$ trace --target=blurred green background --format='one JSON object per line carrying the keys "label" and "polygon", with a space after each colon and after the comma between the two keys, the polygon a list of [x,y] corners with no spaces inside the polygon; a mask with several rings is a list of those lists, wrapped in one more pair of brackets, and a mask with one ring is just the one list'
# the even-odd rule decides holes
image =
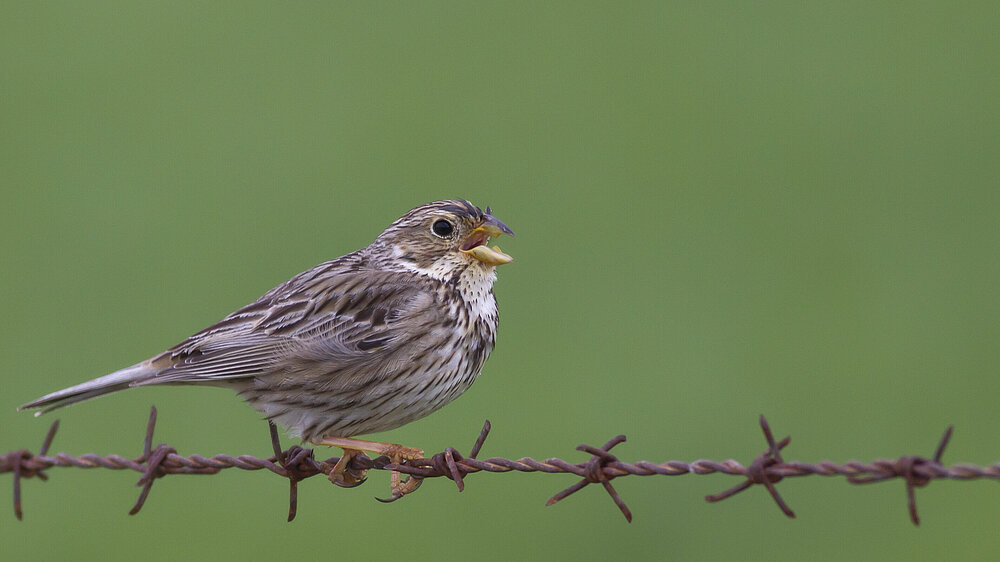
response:
{"label": "blurred green background", "polygon": [[[459,400],[430,417],[379,437],[435,451],[451,445],[467,451],[485,417],[495,425],[485,456],[586,459],[573,447],[625,433],[630,440],[615,450],[624,460],[750,459],[764,447],[755,418],[766,413],[779,435],[793,435],[786,459],[845,461],[930,453],[947,423],[958,427],[945,461],[987,464],[999,459],[1000,171],[1000,17],[995,3],[524,3],[16,2],[0,3],[0,207],[3,385],[0,403],[0,451],[38,445],[50,420],[14,411],[29,399],[142,360],[216,320],[299,271],[366,245],[389,223],[417,203],[456,196],[487,205],[518,234],[502,245],[517,261],[501,269],[496,289],[502,319],[497,347],[479,382]],[[345,491],[317,478],[301,484],[298,520],[285,524],[287,483],[270,474],[230,471],[214,477],[178,476],[158,481],[142,514],[126,515],[138,492],[135,473],[54,469],[49,482],[24,482],[25,521],[0,511],[4,559],[32,553],[53,559],[190,558],[566,558],[975,559],[1000,550],[1000,490],[990,482],[941,482],[917,493],[924,525],[916,530],[907,519],[902,482],[855,488],[838,479],[797,479],[779,486],[799,518],[788,521],[758,488],[715,506],[701,499],[738,482],[720,475],[624,479],[615,483],[636,516],[629,526],[598,487],[546,509],[544,500],[576,479],[544,474],[475,475],[461,495],[448,480],[428,481],[416,495],[388,506],[372,500],[388,492],[388,475],[374,473],[364,487]],[[226,390],[149,387],[64,409],[53,451],[139,454],[148,405],[161,409],[156,439],[184,453],[271,454],[259,415]]]}

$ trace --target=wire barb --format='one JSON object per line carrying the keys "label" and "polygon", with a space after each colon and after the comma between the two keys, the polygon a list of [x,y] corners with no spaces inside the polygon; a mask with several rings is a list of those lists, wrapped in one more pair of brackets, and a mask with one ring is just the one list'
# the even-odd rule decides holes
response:
{"label": "wire barb", "polygon": [[[790,444],[790,436],[776,441],[767,420],[761,415],[759,422],[768,445],[747,467],[733,460],[719,462],[701,459],[692,462],[668,461],[660,464],[644,461],[629,463],[620,460],[609,450],[626,440],[624,435],[619,435],[599,448],[581,444],[576,449],[591,455],[587,461],[575,464],[556,458],[539,461],[529,457],[517,459],[478,457],[491,430],[490,421],[486,421],[467,457],[450,447],[428,458],[411,460],[395,465],[386,455],[373,459],[360,454],[350,459],[348,473],[359,475],[370,469],[395,471],[421,482],[426,478],[444,477],[454,481],[459,491],[464,490],[467,476],[481,471],[499,473],[516,471],[575,475],[582,479],[548,499],[547,506],[556,503],[591,484],[600,483],[628,522],[632,513],[610,482],[614,479],[627,476],[677,476],[687,474],[704,475],[718,473],[742,477],[744,481],[723,492],[705,497],[708,502],[722,501],[756,484],[764,486],[780,509],[789,517],[795,516],[774,486],[784,478],[811,475],[844,477],[852,484],[865,484],[900,478],[906,483],[908,505],[911,521],[919,525],[914,490],[940,478],[963,480],[988,479],[1000,482],[1000,463],[989,466],[958,464],[946,468],[940,462],[953,431],[950,426],[940,440],[933,459],[916,456],[905,456],[890,460],[881,459],[866,463],[852,461],[841,465],[826,461],[813,464],[782,459],[782,450]],[[45,481],[50,467],[105,468],[115,470],[131,470],[142,474],[138,484],[143,490],[129,514],[136,514],[144,506],[154,481],[168,474],[215,474],[227,468],[269,471],[289,481],[288,521],[293,521],[297,512],[297,485],[299,481],[318,475],[329,475],[340,459],[335,457],[321,461],[314,458],[314,449],[294,445],[283,451],[276,426],[269,425],[272,456],[266,459],[247,455],[234,456],[221,454],[209,458],[200,455],[180,456],[173,447],[163,444],[152,446],[157,414],[155,407],[151,411],[147,424],[142,456],[134,459],[113,455],[101,456],[90,454],[74,457],[64,453],[48,457],[48,451],[58,428],[58,421],[52,424],[37,455],[26,449],[13,450],[0,457],[0,473],[13,473],[14,516],[22,520],[21,497],[21,479],[36,477]]]}
{"label": "wire barb", "polygon": [[756,484],[763,484],[774,501],[787,517],[794,518],[795,514],[790,508],[777,491],[774,485],[782,479],[782,475],[769,472],[770,467],[784,464],[780,451],[790,443],[790,436],[786,436],[779,442],[775,442],[772,431],[765,417],[762,414],[758,420],[769,446],[767,450],[758,455],[747,470],[747,480],[719,494],[705,496],[706,501],[711,503],[721,501],[737,494]]}
{"label": "wire barb", "polygon": [[609,481],[615,476],[609,477],[605,471],[605,467],[610,464],[619,462],[617,458],[609,452],[611,448],[626,441],[626,436],[618,435],[599,449],[585,444],[578,445],[577,450],[589,453],[593,456],[585,465],[583,479],[553,496],[546,502],[546,506],[550,506],[562,500],[592,483],[601,483],[623,515],[628,523],[632,522],[632,514],[625,503]]}
{"label": "wire barb", "polygon": [[[36,477],[45,482],[49,477],[44,471],[46,467],[36,467],[31,462],[34,456],[28,449],[22,449],[9,452],[3,458],[5,463],[0,468],[7,468],[1,472],[13,472],[13,506],[15,517],[19,520],[23,520],[23,513],[21,505],[21,479]],[[39,456],[45,456],[59,427],[59,419],[53,422],[48,431],[40,449]]]}
{"label": "wire barb", "polygon": [[135,515],[140,511],[144,504],[155,480],[167,474],[161,465],[168,456],[176,453],[176,449],[161,443],[152,449],[152,444],[158,410],[153,405],[149,415],[144,443],[144,451],[139,461],[145,463],[145,469],[142,476],[136,484],[143,487],[138,499],[129,512],[129,515]]}
{"label": "wire barb", "polygon": [[286,451],[281,450],[280,439],[276,425],[268,419],[269,432],[274,453],[274,457],[284,470],[289,481],[289,508],[287,521],[291,522],[295,518],[297,511],[297,500],[298,482],[320,472],[313,455],[313,449],[307,449],[294,445]]}
{"label": "wire barb", "polygon": [[933,478],[938,477],[933,474],[944,469],[940,461],[953,433],[954,426],[949,426],[940,440],[932,460],[917,456],[904,456],[894,461],[882,461],[887,469],[886,474],[848,476],[848,481],[853,484],[864,484],[875,483],[899,477],[904,479],[906,486],[908,511],[912,522],[915,526],[919,526],[920,522],[916,504],[915,488],[927,486]]}

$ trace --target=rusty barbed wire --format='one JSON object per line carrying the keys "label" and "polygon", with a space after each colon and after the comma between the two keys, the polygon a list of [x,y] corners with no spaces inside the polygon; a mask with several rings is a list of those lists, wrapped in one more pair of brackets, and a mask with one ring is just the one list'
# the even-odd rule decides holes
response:
{"label": "rusty barbed wire", "polygon": [[[807,476],[843,476],[851,484],[869,484],[900,478],[905,481],[909,514],[914,525],[920,525],[914,490],[938,479],[972,480],[977,479],[1000,480],[1000,463],[989,466],[968,464],[942,465],[941,458],[954,430],[949,426],[941,439],[933,457],[905,456],[894,459],[880,459],[867,463],[852,461],[845,463],[784,461],[781,452],[790,442],[790,436],[777,441],[763,415],[759,422],[768,445],[747,467],[735,460],[717,461],[701,459],[692,462],[670,461],[658,464],[647,461],[631,463],[621,461],[609,451],[626,440],[624,435],[617,436],[598,448],[584,444],[575,448],[591,456],[586,462],[571,463],[555,457],[540,461],[527,457],[517,459],[497,458],[477,459],[491,428],[490,423],[486,421],[467,457],[451,446],[431,457],[395,464],[386,455],[372,459],[362,453],[352,459],[348,470],[359,479],[370,469],[395,471],[420,479],[443,477],[453,480],[459,491],[464,490],[464,477],[480,471],[499,473],[515,471],[575,474],[582,479],[551,497],[545,505],[553,505],[591,484],[600,483],[626,519],[631,522],[631,512],[610,481],[626,476],[727,474],[746,478],[743,482],[720,493],[706,496],[707,502],[719,502],[756,485],[763,485],[779,508],[791,519],[796,516],[774,486],[784,478]],[[314,458],[314,450],[295,445],[282,450],[276,426],[268,424],[274,455],[265,459],[248,455],[182,456],[172,447],[165,444],[152,445],[158,410],[152,406],[147,425],[142,456],[132,459],[116,455],[86,454],[74,457],[65,453],[46,456],[59,425],[58,419],[52,424],[37,455],[26,449],[14,450],[0,457],[0,473],[13,472],[13,499],[15,517],[22,519],[21,480],[36,477],[47,481],[47,470],[54,467],[101,468],[116,470],[131,470],[142,474],[137,484],[142,487],[139,498],[128,514],[137,514],[146,501],[155,481],[169,474],[215,474],[225,469],[266,470],[289,480],[289,521],[294,520],[297,510],[297,482],[314,476],[330,474],[339,459],[334,457],[321,461]],[[395,496],[382,502],[397,501],[401,496]]]}

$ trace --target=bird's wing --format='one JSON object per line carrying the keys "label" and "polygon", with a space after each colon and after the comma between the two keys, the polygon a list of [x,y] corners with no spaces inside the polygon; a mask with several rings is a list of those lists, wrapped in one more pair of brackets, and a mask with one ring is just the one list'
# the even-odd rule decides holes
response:
{"label": "bird's wing", "polygon": [[[445,313],[436,303],[435,288],[406,274],[366,271],[343,271],[338,268],[321,266],[296,277],[270,291],[261,298],[150,360],[156,374],[133,385],[176,383],[221,383],[230,379],[279,375],[294,371],[328,377],[341,370],[347,376],[371,370],[363,366],[394,363],[386,360],[426,333]],[[311,369],[310,365],[320,364],[324,369]]]}

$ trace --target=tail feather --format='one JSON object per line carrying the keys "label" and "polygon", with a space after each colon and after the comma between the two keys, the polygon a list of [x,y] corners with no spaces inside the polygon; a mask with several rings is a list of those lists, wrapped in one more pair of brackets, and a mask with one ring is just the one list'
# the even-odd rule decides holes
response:
{"label": "tail feather", "polygon": [[38,416],[47,412],[93,398],[129,388],[134,383],[148,378],[156,374],[156,369],[141,363],[104,376],[58,391],[51,393],[18,407],[19,410],[44,408],[34,414]]}

